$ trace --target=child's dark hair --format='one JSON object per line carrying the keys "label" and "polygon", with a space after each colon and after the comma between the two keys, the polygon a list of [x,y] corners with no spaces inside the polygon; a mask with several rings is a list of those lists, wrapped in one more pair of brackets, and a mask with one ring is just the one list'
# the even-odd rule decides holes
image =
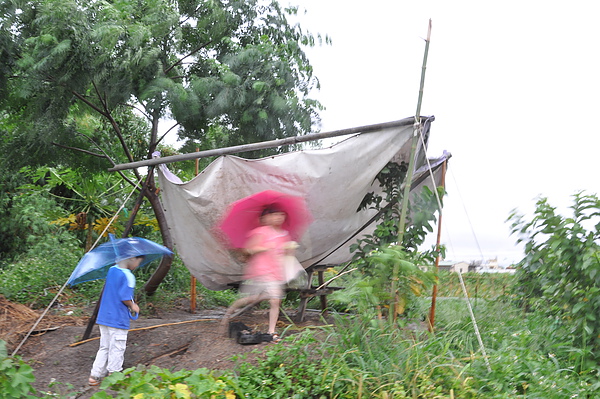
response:
{"label": "child's dark hair", "polygon": [[261,216],[264,216],[268,214],[279,212],[285,212],[278,207],[272,204],[273,205],[269,205],[264,208],[261,214]]}

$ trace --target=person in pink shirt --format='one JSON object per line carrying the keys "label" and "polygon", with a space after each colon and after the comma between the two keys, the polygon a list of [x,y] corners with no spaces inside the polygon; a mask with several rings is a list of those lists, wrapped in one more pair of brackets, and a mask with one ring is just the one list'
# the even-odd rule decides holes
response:
{"label": "person in pink shirt", "polygon": [[274,207],[268,206],[263,211],[261,215],[261,226],[253,230],[249,233],[247,242],[244,249],[250,256],[244,275],[244,282],[239,289],[243,296],[236,300],[228,309],[221,324],[224,326],[235,311],[248,305],[257,303],[264,300],[269,300],[270,307],[268,332],[272,337],[273,342],[277,342],[279,338],[275,331],[276,323],[279,316],[279,309],[281,302],[285,295],[284,289],[285,277],[283,266],[283,256],[293,254],[295,246],[288,233],[282,226],[286,218],[286,213],[281,211]]}

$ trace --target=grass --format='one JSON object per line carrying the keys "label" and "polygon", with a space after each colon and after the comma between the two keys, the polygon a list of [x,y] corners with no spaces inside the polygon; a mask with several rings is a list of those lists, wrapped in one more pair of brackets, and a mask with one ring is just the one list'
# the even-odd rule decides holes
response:
{"label": "grass", "polygon": [[314,398],[456,398],[593,398],[599,386],[597,367],[578,371],[582,354],[575,350],[567,332],[560,329],[551,320],[524,313],[510,302],[485,300],[478,300],[474,311],[491,371],[489,371],[464,300],[460,299],[439,301],[436,332],[432,334],[425,331],[418,333],[403,328],[407,323],[403,320],[398,327],[386,325],[383,329],[358,316],[337,318],[336,327],[308,331],[288,338],[285,345],[273,349],[258,367],[243,366],[237,371],[239,384],[254,398],[273,397]]}
{"label": "grass", "polygon": [[[436,306],[435,333],[413,329],[428,315],[431,299],[419,297],[410,307],[410,319],[400,319],[396,325],[378,322],[360,315],[337,315],[334,326],[307,330],[285,339],[284,345],[274,345],[260,361],[259,367],[243,364],[223,378],[246,397],[261,398],[478,398],[486,399],[523,398],[533,399],[593,398],[600,389],[599,365],[590,362],[590,349],[577,347],[568,324],[523,311],[510,296],[511,277],[464,276],[469,292],[478,294],[470,299],[490,367],[489,371],[464,298],[449,275],[440,277],[440,297],[456,294],[455,298],[439,298]],[[43,305],[51,296],[53,286],[59,286],[68,276],[75,254],[60,247],[38,248],[36,256],[23,257],[10,268],[1,269],[2,290],[10,299],[29,304]],[[176,259],[168,278],[153,297],[144,299],[159,307],[170,307],[179,299],[188,297],[190,275],[180,261]],[[75,304],[85,304],[96,300],[102,283],[91,282],[66,290],[60,300]],[[237,295],[232,291],[209,291],[198,285],[198,308],[226,307]],[[137,276],[140,285],[152,271],[151,267]],[[65,264],[64,270],[55,268],[57,259]],[[296,307],[296,299],[292,298],[285,306]],[[36,266],[37,273],[31,273],[31,266]],[[141,379],[143,373],[131,373]]]}

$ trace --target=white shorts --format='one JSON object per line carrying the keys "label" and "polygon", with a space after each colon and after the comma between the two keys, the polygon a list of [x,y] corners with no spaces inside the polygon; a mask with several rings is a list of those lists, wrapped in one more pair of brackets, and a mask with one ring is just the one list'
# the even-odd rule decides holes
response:
{"label": "white shorts", "polygon": [[247,280],[241,285],[240,290],[243,296],[262,295],[269,299],[282,299],[285,297],[285,293],[283,289],[283,283],[276,281],[267,281],[267,282],[251,280]]}

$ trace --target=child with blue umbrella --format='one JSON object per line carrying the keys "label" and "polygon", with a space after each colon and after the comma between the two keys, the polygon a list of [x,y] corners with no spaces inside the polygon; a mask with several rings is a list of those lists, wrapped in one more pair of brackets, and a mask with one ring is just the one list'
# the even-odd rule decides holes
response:
{"label": "child with blue umbrella", "polygon": [[132,272],[139,267],[165,255],[172,255],[172,251],[165,247],[146,239],[135,237],[116,239],[111,234],[110,241],[87,253],[81,260],[73,272],[68,283],[72,285],[82,282],[102,278],[106,279],[98,310],[96,322],[99,326],[100,334],[100,345],[88,381],[89,385],[94,386],[99,385],[102,378],[112,373],[121,371],[124,359],[128,332],[130,325],[130,319],[137,319],[140,309],[133,299],[136,280]]}

